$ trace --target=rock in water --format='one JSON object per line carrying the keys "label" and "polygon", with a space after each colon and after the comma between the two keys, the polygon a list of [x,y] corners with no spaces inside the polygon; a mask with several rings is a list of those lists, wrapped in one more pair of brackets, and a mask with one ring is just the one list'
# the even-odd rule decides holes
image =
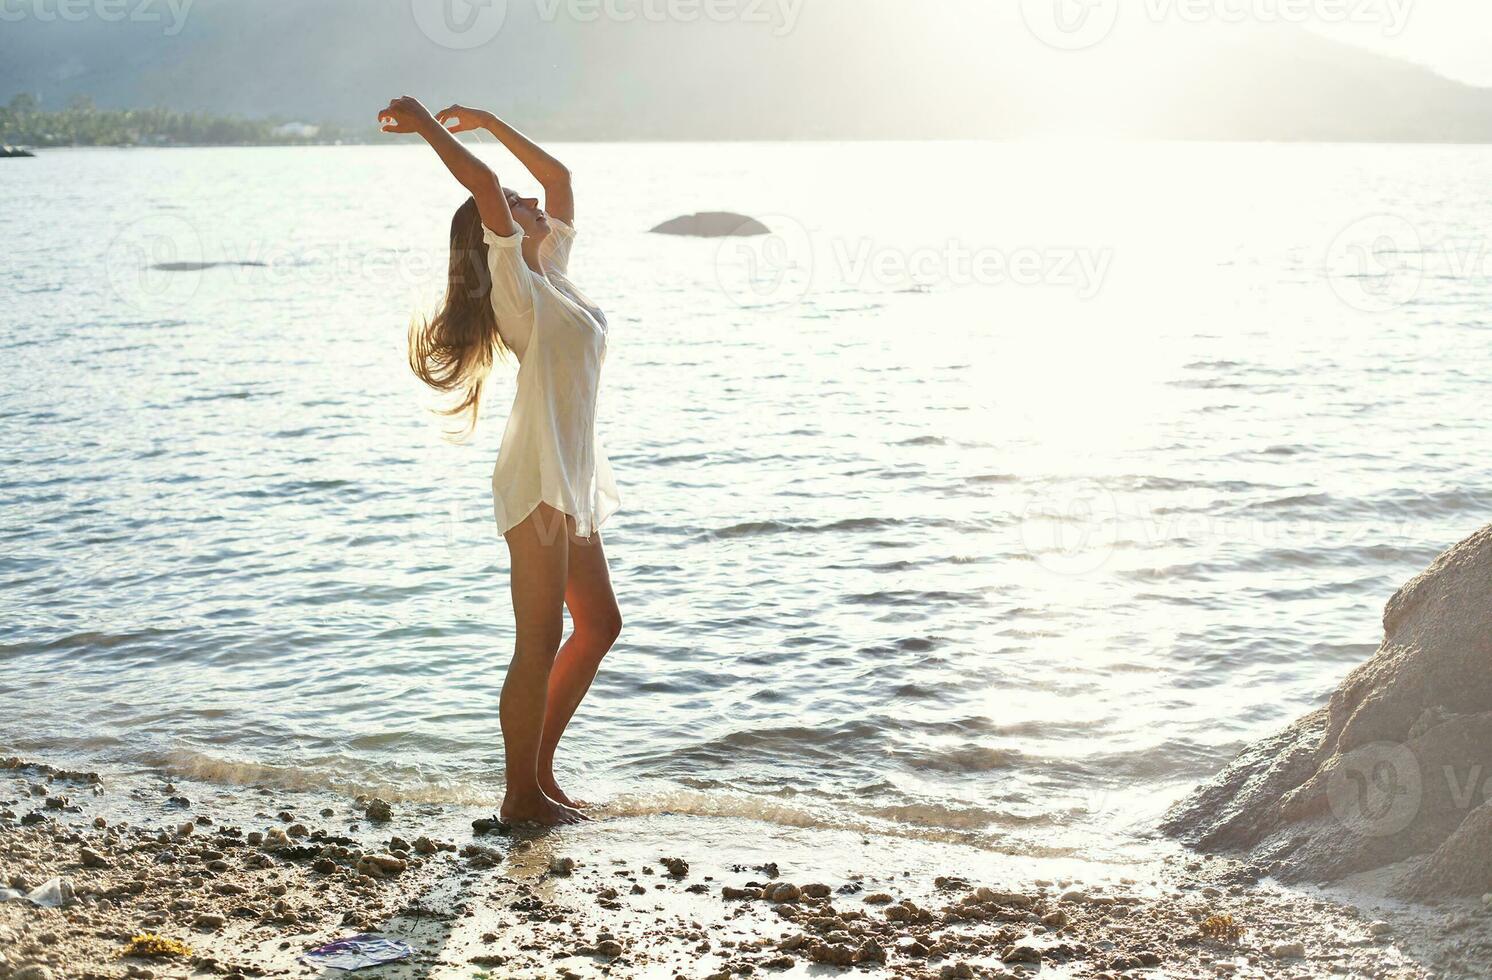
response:
{"label": "rock in water", "polygon": [[1354,670],[1332,694],[1329,704],[1247,749],[1221,773],[1177,804],[1162,822],[1162,830],[1204,851],[1245,851],[1285,881],[1331,879],[1403,862],[1394,890],[1408,897],[1478,894],[1492,888],[1492,663],[1492,528],[1491,524],[1445,552],[1390,599],[1384,613],[1385,638],[1374,656]]}
{"label": "rock in water", "polygon": [[729,237],[752,236],[769,234],[771,230],[759,221],[748,216],[727,212],[701,212],[670,219],[650,229],[652,233],[702,237]]}

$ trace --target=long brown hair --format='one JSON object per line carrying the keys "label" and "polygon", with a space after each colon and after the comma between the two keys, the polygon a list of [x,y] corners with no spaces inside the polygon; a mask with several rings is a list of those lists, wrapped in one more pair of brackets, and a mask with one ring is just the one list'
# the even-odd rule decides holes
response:
{"label": "long brown hair", "polygon": [[460,441],[475,429],[484,385],[495,357],[507,355],[490,300],[491,278],[481,220],[474,198],[468,198],[456,211],[451,222],[447,291],[440,306],[430,318],[417,318],[410,324],[408,353],[411,369],[423,382],[441,393],[454,393],[458,399],[448,407],[436,409],[442,415],[462,418],[464,425],[446,435]]}

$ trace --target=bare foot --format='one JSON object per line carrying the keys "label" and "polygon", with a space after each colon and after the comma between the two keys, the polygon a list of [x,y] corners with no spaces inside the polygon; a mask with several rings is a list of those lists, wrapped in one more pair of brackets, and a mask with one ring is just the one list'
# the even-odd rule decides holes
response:
{"label": "bare foot", "polygon": [[564,806],[579,810],[587,808],[591,805],[585,801],[570,798],[558,785],[555,776],[551,773],[546,776],[541,776],[539,780],[540,788],[550,799]]}
{"label": "bare foot", "polygon": [[551,799],[541,792],[533,796],[515,797],[510,794],[504,801],[499,812],[500,819],[510,825],[527,825],[550,826],[575,824],[589,819],[575,808]]}

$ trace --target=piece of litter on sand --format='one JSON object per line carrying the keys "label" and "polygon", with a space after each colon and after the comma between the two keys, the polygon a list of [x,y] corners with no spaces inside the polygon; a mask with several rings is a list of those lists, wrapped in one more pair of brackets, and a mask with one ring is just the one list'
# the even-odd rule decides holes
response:
{"label": "piece of litter on sand", "polygon": [[64,906],[74,898],[72,886],[61,877],[54,877],[29,892],[24,892],[8,888],[0,888],[0,902],[24,899],[38,906],[54,908]]}
{"label": "piece of litter on sand", "polygon": [[303,953],[298,959],[309,965],[342,970],[353,970],[403,959],[413,954],[414,949],[406,942],[372,934],[358,934],[333,941]]}

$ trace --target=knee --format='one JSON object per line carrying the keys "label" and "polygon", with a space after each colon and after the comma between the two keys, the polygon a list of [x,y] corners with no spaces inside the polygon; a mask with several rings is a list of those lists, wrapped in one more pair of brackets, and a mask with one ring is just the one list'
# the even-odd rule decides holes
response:
{"label": "knee", "polygon": [[605,650],[610,648],[618,638],[622,629],[622,620],[620,611],[613,605],[611,608],[588,615],[583,623],[577,624],[577,628],[589,635]]}
{"label": "knee", "polygon": [[516,653],[521,656],[547,658],[552,660],[561,643],[563,635],[563,618],[556,617],[552,622],[544,622],[520,624],[516,636]]}

